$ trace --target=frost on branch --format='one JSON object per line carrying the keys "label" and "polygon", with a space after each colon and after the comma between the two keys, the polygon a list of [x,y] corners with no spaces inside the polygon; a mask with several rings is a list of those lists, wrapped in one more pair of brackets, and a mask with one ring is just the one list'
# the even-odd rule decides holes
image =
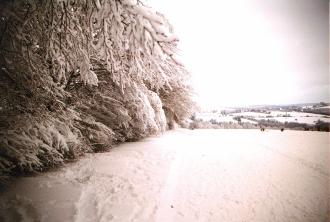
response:
{"label": "frost on branch", "polygon": [[45,169],[60,164],[65,160],[74,158],[86,152],[97,152],[105,150],[115,143],[135,140],[164,131],[173,121],[180,122],[191,113],[193,108],[188,81],[189,76],[184,67],[176,58],[177,43],[178,39],[169,23],[163,15],[139,2],[127,0],[94,0],[90,1],[64,0],[13,0],[0,3],[0,157],[0,178],[19,173]]}

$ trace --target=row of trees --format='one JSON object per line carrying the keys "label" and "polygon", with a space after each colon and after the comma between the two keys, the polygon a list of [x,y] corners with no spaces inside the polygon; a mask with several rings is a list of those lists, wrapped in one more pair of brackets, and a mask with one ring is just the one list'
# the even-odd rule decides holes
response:
{"label": "row of trees", "polygon": [[120,0],[13,0],[0,2],[0,177],[1,181],[13,174],[42,170],[62,163],[67,159],[74,158],[86,152],[99,151],[109,148],[112,144],[125,141],[133,141],[155,133],[159,133],[190,116],[194,108],[189,80],[189,75],[183,65],[176,58],[178,38],[174,35],[172,27],[163,15],[153,10],[139,1]]}
{"label": "row of trees", "polygon": [[201,119],[192,118],[190,122],[186,127],[192,129],[257,129],[261,128],[274,129],[290,129],[294,130],[317,131],[324,131],[329,132],[330,128],[330,123],[319,120],[314,124],[310,124],[294,122],[280,122],[276,120],[272,119],[256,119],[252,117],[244,117],[256,123],[244,122],[241,121],[242,116],[236,116],[232,118],[238,122],[220,122],[215,119],[211,119],[210,121],[205,121]]}

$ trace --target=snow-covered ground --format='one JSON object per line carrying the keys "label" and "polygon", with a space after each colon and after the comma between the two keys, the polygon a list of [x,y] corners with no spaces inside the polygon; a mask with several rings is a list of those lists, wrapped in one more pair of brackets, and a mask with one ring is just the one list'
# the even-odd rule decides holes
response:
{"label": "snow-covered ground", "polygon": [[167,132],[161,136],[146,139],[140,142],[126,143],[107,153],[91,154],[74,163],[68,164],[59,170],[16,180],[10,189],[0,194],[0,221],[34,221],[102,221],[106,222],[113,221],[171,221],[241,221],[277,221],[322,222],[329,221],[329,133],[321,132],[289,131],[231,130],[179,130]]}

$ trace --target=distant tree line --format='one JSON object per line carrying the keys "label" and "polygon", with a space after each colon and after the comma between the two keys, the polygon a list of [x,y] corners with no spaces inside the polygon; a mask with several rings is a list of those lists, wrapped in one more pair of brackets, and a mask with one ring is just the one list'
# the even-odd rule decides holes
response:
{"label": "distant tree line", "polygon": [[319,120],[313,125],[304,123],[290,122],[280,122],[276,120],[268,119],[260,119],[258,120],[251,117],[246,118],[257,123],[255,124],[248,122],[242,122],[241,119],[242,117],[237,116],[232,118],[238,122],[219,122],[212,118],[210,121],[202,121],[204,120],[194,118],[190,123],[188,128],[193,129],[257,129],[261,128],[276,129],[290,129],[294,130],[315,131],[323,131],[330,132],[330,123]]}

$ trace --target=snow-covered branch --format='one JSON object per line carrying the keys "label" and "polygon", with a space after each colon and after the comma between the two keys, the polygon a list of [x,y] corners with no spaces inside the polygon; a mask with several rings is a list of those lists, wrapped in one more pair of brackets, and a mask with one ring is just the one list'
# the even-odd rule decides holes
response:
{"label": "snow-covered branch", "polygon": [[188,81],[189,75],[176,56],[178,38],[173,32],[173,28],[164,16],[139,1],[123,0],[91,0],[87,1],[65,0],[14,0],[0,2],[0,145],[2,149],[0,159],[0,179],[13,173],[46,169],[78,156],[85,152],[108,149],[114,143],[142,138],[149,135],[161,132],[167,127],[166,122],[174,121],[181,122],[193,109]]}

